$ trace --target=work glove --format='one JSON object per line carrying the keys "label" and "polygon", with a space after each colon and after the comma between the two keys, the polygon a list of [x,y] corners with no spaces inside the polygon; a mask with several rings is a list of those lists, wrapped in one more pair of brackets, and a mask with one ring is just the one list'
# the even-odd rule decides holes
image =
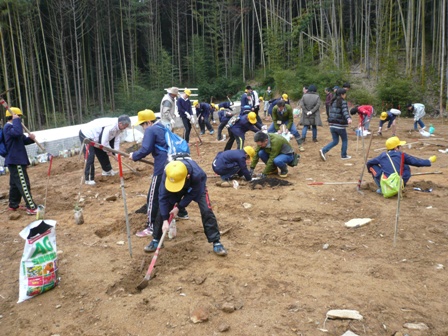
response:
{"label": "work glove", "polygon": [[308,114],[307,115],[309,116],[313,113],[310,111],[306,113]]}
{"label": "work glove", "polygon": [[190,122],[192,123],[190,124],[195,124],[196,122],[195,117],[193,116],[191,116]]}
{"label": "work glove", "polygon": [[437,159],[438,158],[434,155],[430,157],[429,160],[431,163],[435,163]]}
{"label": "work glove", "polygon": [[132,157],[133,153],[132,151],[129,155],[129,159],[133,160],[132,159]]}
{"label": "work glove", "polygon": [[175,123],[175,120],[173,119],[171,119],[170,122],[173,127]]}
{"label": "work glove", "polygon": [[278,134],[282,134],[282,130],[280,128],[277,132]]}
{"label": "work glove", "polygon": [[185,114],[187,119],[190,120],[191,120],[192,116],[190,114],[186,113]]}
{"label": "work glove", "polygon": [[250,170],[249,171],[251,176],[253,176],[254,170],[254,168],[250,168]]}

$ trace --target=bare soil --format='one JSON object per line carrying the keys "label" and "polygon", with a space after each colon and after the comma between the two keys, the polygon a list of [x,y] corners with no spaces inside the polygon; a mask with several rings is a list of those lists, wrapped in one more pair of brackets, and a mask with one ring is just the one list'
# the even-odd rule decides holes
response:
{"label": "bare soil", "polygon": [[[398,198],[386,199],[377,194],[370,175],[365,171],[361,194],[356,191],[356,184],[308,185],[312,182],[358,182],[363,164],[362,143],[350,128],[348,161],[340,160],[340,144],[329,152],[327,162],[322,162],[317,151],[331,139],[328,126],[318,128],[318,143],[311,142],[310,132],[298,166],[290,169],[287,186],[241,186],[237,189],[215,187],[216,178],[208,179],[208,188],[222,234],[222,241],[229,253],[227,257],[217,257],[204,236],[197,204],[189,205],[190,220],[177,221],[178,237],[166,242],[157,260],[156,275],[141,293],[135,288],[143,278],[153,255],[142,251],[149,239],[135,237],[135,233],[144,227],[145,215],[133,213],[145,202],[152,169],[143,163],[126,162],[143,174],[139,177],[125,167],[125,183],[132,234],[133,258],[128,251],[124,211],[119,176],[107,177],[97,176],[97,186],[82,186],[84,225],[75,225],[74,210],[84,163],[76,158],[55,158],[49,182],[46,217],[57,221],[57,245],[59,252],[61,282],[57,288],[17,305],[19,265],[24,244],[18,233],[34,219],[23,212],[19,219],[10,221],[7,209],[8,176],[0,176],[0,218],[3,230],[0,240],[0,335],[215,335],[223,333],[231,335],[341,335],[348,330],[360,335],[392,335],[398,332],[410,335],[448,335],[447,273],[448,257],[447,186],[446,171],[448,156],[437,151],[448,147],[447,125],[434,121],[436,140],[429,140],[411,131],[413,120],[399,119],[397,136],[413,145],[404,151],[421,159],[436,154],[439,160],[432,167],[412,168],[412,173],[442,171],[442,175],[419,175],[411,179],[401,200],[396,245],[393,245]],[[206,133],[201,147],[192,146],[192,157],[212,176],[211,161],[225,145]],[[37,203],[44,204],[48,164],[40,164],[29,168],[33,195]],[[361,321],[324,319],[330,309],[355,309],[364,317]],[[382,137],[374,135],[369,157],[377,156],[391,132],[384,132]],[[343,224],[353,218],[373,218],[371,223],[359,228],[346,228]],[[422,331],[403,328],[404,323],[425,323],[429,329]],[[192,313],[208,319],[202,323],[190,322]],[[430,192],[413,191],[414,187],[434,189]],[[107,202],[105,197],[117,195],[117,201]],[[377,118],[372,121],[372,130],[377,131]],[[263,165],[259,164],[255,172],[261,172]],[[246,210],[242,203],[248,203],[252,206]],[[247,143],[254,144],[249,133]],[[363,142],[366,149],[369,137]],[[192,132],[192,145],[196,138]]]}

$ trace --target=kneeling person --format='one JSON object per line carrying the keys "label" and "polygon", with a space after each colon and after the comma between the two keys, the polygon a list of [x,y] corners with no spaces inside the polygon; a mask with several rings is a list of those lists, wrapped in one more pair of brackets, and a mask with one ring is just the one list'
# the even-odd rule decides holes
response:
{"label": "kneeling person", "polygon": [[[218,224],[210,203],[210,200],[206,186],[207,177],[204,171],[199,167],[197,163],[190,159],[171,161],[166,167],[162,177],[162,182],[159,192],[159,211],[154,224],[153,240],[145,248],[145,252],[154,252],[157,248],[163,231],[168,230],[169,226],[168,220],[171,213],[175,217],[178,213],[180,209],[184,209],[193,201],[197,202],[200,210],[204,231],[209,243],[213,243],[213,251],[218,255],[224,256],[228,253],[220,241],[220,234]],[[177,203],[178,207],[174,207]]]}
{"label": "kneeling person", "polygon": [[255,152],[255,155],[251,163],[250,169],[252,174],[260,158],[266,165],[262,175],[275,174],[278,172],[277,168],[280,168],[279,177],[287,177],[288,170],[287,165],[293,167],[298,164],[299,155],[294,153],[293,149],[287,140],[282,136],[278,134],[272,133],[267,134],[260,131],[255,134],[254,139],[257,145]]}
{"label": "kneeling person", "polygon": [[246,160],[248,159],[252,160],[255,154],[254,150],[251,146],[247,146],[242,150],[238,149],[219,152],[215,158],[212,164],[212,169],[216,174],[220,175],[222,182],[219,186],[230,186],[229,180],[235,175],[244,176],[247,182],[251,180],[251,175],[247,167]]}

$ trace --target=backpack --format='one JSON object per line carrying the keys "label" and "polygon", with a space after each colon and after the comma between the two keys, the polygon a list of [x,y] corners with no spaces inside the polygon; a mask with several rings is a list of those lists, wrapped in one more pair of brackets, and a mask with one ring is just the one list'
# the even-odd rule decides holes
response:
{"label": "backpack", "polygon": [[228,128],[232,127],[235,123],[239,121],[240,117],[239,115],[236,115],[231,118],[230,119],[226,125],[227,129]]}
{"label": "backpack", "polygon": [[395,172],[391,174],[387,178],[383,173],[380,180],[381,191],[383,195],[385,198],[389,198],[394,196],[397,195],[400,189],[400,181],[401,183],[401,187],[404,188],[404,184],[401,177],[396,170],[394,165],[389,155],[388,154],[389,160],[390,160]]}
{"label": "backpack", "polygon": [[165,135],[165,140],[168,146],[168,150],[160,146],[156,145],[157,148],[168,153],[168,156],[174,156],[178,154],[184,153],[185,154],[190,154],[190,149],[188,143],[183,138],[176,134],[171,131],[168,127],[164,127]]}
{"label": "backpack", "polygon": [[5,158],[7,154],[7,150],[5,141],[4,136],[4,129],[2,128],[0,128],[0,156],[4,157]]}

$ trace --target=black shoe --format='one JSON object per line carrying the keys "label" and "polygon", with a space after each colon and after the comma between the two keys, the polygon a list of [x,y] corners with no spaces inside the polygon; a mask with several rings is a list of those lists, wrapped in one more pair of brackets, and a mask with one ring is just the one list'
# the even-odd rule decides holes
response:
{"label": "black shoe", "polygon": [[318,141],[316,137],[314,140],[313,138],[313,142],[317,143]]}
{"label": "black shoe", "polygon": [[281,168],[281,172],[280,170],[279,176],[283,178],[287,177],[288,171],[287,167],[286,166],[283,168]]}
{"label": "black shoe", "polygon": [[142,207],[135,211],[136,214],[147,214],[147,204],[144,204]]}
{"label": "black shoe", "polygon": [[188,212],[184,210],[185,211],[179,211],[178,216],[177,214],[176,219],[185,219],[185,220],[189,219]]}

